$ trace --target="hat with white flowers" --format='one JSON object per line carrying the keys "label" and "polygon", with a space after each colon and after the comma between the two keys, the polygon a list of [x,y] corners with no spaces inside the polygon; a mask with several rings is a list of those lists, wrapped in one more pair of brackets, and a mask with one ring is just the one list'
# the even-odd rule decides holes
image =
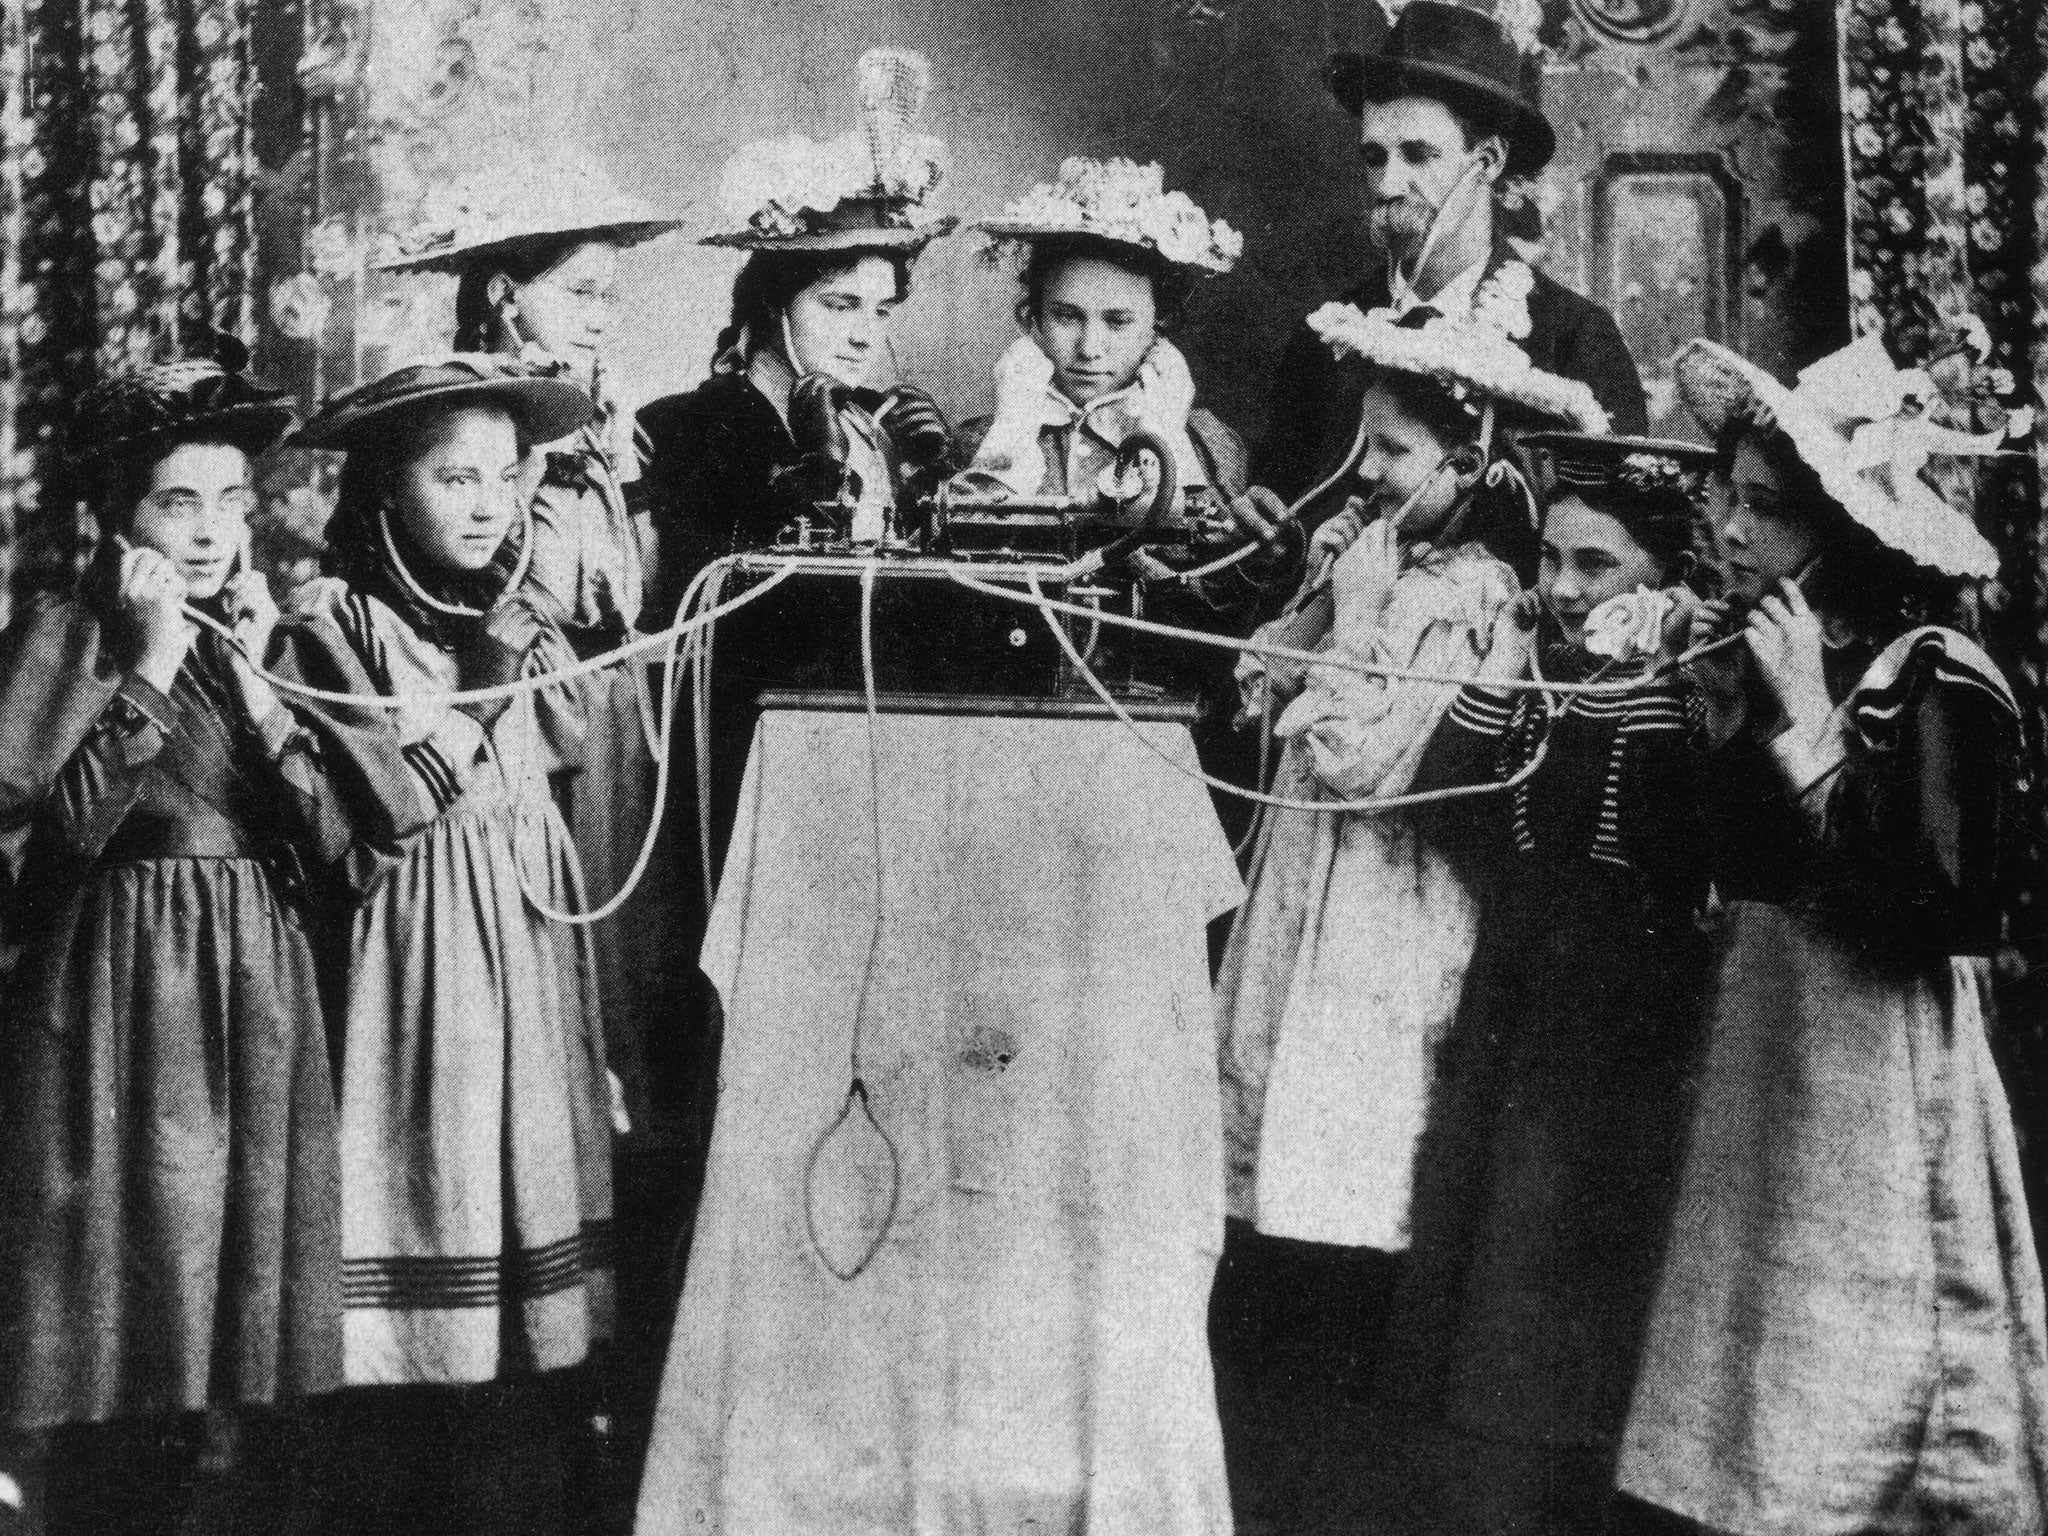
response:
{"label": "hat with white flowers", "polygon": [[1507,333],[1474,317],[1446,317],[1422,307],[1399,316],[1389,308],[1363,312],[1353,305],[1331,302],[1307,316],[1307,324],[1339,357],[1356,356],[1376,367],[1431,380],[1479,417],[1488,401],[1515,406],[1583,433],[1606,433],[1609,418],[1586,383],[1538,368]]}
{"label": "hat with white flowers", "polygon": [[900,250],[914,254],[955,227],[957,218],[936,215],[925,205],[949,168],[945,146],[937,137],[913,131],[930,89],[930,64],[920,53],[897,48],[872,48],[856,65],[861,126],[823,143],[798,134],[746,144],[729,159],[720,178],[719,204],[730,226],[701,240],[702,244],[753,250],[827,251]]}
{"label": "hat with white flowers", "polygon": [[1009,203],[1000,216],[979,220],[972,226],[991,238],[984,253],[996,259],[1019,254],[1034,241],[1062,238],[1093,239],[1150,252],[1173,265],[1211,274],[1228,273],[1242,253],[1243,237],[1222,219],[1211,220],[1184,192],[1165,190],[1162,166],[1118,158],[1103,160],[1071,157],[1062,162],[1056,181],[1037,185],[1024,197]]}
{"label": "hat with white flowers", "polygon": [[[1824,492],[1883,543],[1923,566],[1951,577],[1987,578],[1997,574],[1998,552],[1966,515],[1952,507],[1921,475],[1931,457],[1994,457],[2031,432],[2035,416],[2029,407],[2007,410],[1990,397],[1995,370],[1970,370],[1975,408],[2001,421],[1998,429],[1977,434],[1943,425],[1933,413],[1946,397],[1930,366],[1900,370],[1877,334],[1871,333],[1802,370],[1791,388],[1725,347],[1701,338],[1688,343],[1674,361],[1679,395],[1707,433],[1718,438],[1738,416],[1766,410],[1802,461],[1815,471]],[[1977,317],[1967,316],[1957,325],[1958,346],[1935,361],[1966,353],[1977,364],[1989,356],[1989,338]]]}
{"label": "hat with white flowers", "polygon": [[576,241],[604,241],[621,246],[634,245],[680,228],[682,221],[666,216],[641,198],[623,192],[593,159],[564,151],[542,164],[508,162],[462,179],[431,198],[418,220],[404,233],[388,238],[375,268],[387,271],[460,271],[496,256],[540,244],[560,245]]}

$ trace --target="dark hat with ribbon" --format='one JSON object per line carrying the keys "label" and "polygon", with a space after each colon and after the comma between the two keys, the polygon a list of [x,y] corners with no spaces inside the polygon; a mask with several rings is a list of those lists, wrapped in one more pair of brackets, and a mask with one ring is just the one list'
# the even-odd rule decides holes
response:
{"label": "dark hat with ribbon", "polygon": [[411,365],[333,397],[291,440],[292,446],[346,451],[369,444],[389,429],[394,420],[426,408],[494,406],[511,414],[529,444],[558,441],[588,422],[595,409],[591,396],[552,365],[537,365],[493,354],[453,353],[441,358]]}
{"label": "dark hat with ribbon", "polygon": [[1609,490],[1627,494],[1673,490],[1696,495],[1715,463],[1716,450],[1689,441],[1602,434],[1535,432],[1518,436],[1520,446],[1539,452],[1549,464],[1551,477],[1557,486],[1598,491]]}
{"label": "dark hat with ribbon", "polygon": [[1490,15],[1446,0],[1408,0],[1377,53],[1337,53],[1323,66],[1323,81],[1346,111],[1358,116],[1367,102],[1382,103],[1405,95],[1434,98],[1503,137],[1508,144],[1507,176],[1531,176],[1551,160],[1556,144],[1555,131],[1524,89],[1522,55],[1508,34]]}
{"label": "dark hat with ribbon", "polygon": [[290,392],[258,384],[244,374],[249,352],[236,338],[214,333],[180,357],[122,369],[85,389],[74,403],[62,442],[66,459],[82,466],[111,455],[127,459],[137,452],[197,440],[219,440],[240,448],[252,457],[274,445],[292,426],[297,412]]}

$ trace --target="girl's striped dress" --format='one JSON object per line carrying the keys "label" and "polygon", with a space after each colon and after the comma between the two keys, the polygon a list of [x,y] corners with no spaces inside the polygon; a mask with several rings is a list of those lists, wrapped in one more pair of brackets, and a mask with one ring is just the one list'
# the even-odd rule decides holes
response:
{"label": "girl's striped dress", "polygon": [[[574,705],[566,690],[509,707],[491,724],[432,701],[395,711],[391,748],[402,757],[408,803],[391,807],[399,832],[395,862],[335,940],[341,983],[341,1144],[346,1373],[350,1383],[470,1382],[573,1364],[611,1330],[609,1087],[588,931],[546,921],[532,898],[563,911],[583,906],[568,834],[549,794],[548,773],[564,769],[555,745],[577,735],[547,717]],[[457,688],[455,656],[381,598],[326,578],[300,601],[307,621],[291,630],[290,665],[315,686],[400,697]],[[565,664],[570,653],[550,621],[525,661],[528,675]]]}

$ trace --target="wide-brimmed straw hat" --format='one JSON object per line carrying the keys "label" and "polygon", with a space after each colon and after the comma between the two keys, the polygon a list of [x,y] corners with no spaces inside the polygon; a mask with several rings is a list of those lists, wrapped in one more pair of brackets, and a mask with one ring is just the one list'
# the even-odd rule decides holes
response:
{"label": "wide-brimmed straw hat", "polygon": [[63,438],[63,453],[71,463],[83,466],[113,454],[124,458],[153,447],[201,438],[227,441],[253,457],[276,444],[293,425],[297,411],[290,392],[256,383],[243,373],[249,354],[239,341],[224,336],[212,338],[206,356],[187,356],[123,369],[86,388],[75,401]]}
{"label": "wide-brimmed straw hat", "polygon": [[387,251],[373,264],[380,271],[456,271],[535,245],[597,240],[627,247],[676,230],[683,221],[662,214],[650,204],[619,189],[601,167],[587,159],[567,156],[539,165],[517,164],[477,173],[456,184],[409,229],[388,241]]}
{"label": "wide-brimmed straw hat", "polygon": [[1073,156],[1062,162],[1056,181],[1037,185],[1025,196],[1008,204],[1001,215],[975,221],[972,227],[991,237],[989,253],[999,258],[1038,240],[1084,238],[1147,251],[1176,266],[1212,275],[1228,272],[1242,253],[1243,237],[1222,219],[1212,220],[1184,192],[1165,190],[1163,167],[1116,157],[1105,161]]}
{"label": "wide-brimmed straw hat", "polygon": [[920,53],[896,48],[875,48],[862,55],[857,66],[861,126],[824,143],[799,135],[748,143],[734,154],[722,172],[719,202],[732,227],[702,237],[699,243],[747,250],[920,252],[928,242],[953,230],[958,220],[932,214],[925,204],[947,172],[947,156],[941,140],[912,130],[930,89],[930,65]]}
{"label": "wide-brimmed straw hat", "polygon": [[323,407],[291,440],[293,446],[347,451],[376,441],[398,418],[425,408],[489,405],[508,411],[529,443],[553,442],[577,430],[590,419],[595,409],[589,394],[556,370],[493,354],[457,353],[413,364],[330,398]]}
{"label": "wide-brimmed straw hat", "polygon": [[1926,369],[1899,370],[1876,334],[1870,334],[1803,370],[1791,388],[1720,344],[1698,338],[1681,349],[1674,364],[1680,398],[1708,434],[1719,440],[1731,422],[1765,408],[1799,457],[1814,471],[1824,492],[1884,544],[1930,569],[1952,577],[1988,578],[1997,572],[1998,552],[1966,515],[1949,505],[1920,474],[1931,456],[1980,457],[2004,454],[2007,436],[2021,436],[2032,427],[2031,411],[2012,412],[2004,432],[1976,434],[1943,427],[1927,413],[1942,393]]}
{"label": "wide-brimmed straw hat", "polygon": [[1340,356],[1354,355],[1375,366],[1432,380],[1456,397],[1476,407],[1488,399],[1516,407],[1587,433],[1605,433],[1609,416],[1585,383],[1535,367],[1526,352],[1504,333],[1470,318],[1450,318],[1419,309],[1401,317],[1386,309],[1363,312],[1350,304],[1328,303],[1307,317],[1308,326]]}
{"label": "wide-brimmed straw hat", "polygon": [[1436,99],[1501,134],[1509,146],[1505,174],[1511,177],[1531,176],[1549,162],[1557,145],[1554,129],[1524,90],[1523,52],[1496,19],[1467,6],[1439,0],[1408,0],[1377,53],[1341,52],[1328,59],[1321,74],[1326,85],[1346,111],[1359,116],[1368,101],[1379,103],[1408,95]]}

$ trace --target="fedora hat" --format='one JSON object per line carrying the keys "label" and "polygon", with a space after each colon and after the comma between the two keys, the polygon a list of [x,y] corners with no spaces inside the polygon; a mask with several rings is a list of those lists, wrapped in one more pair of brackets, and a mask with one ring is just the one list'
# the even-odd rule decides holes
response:
{"label": "fedora hat", "polygon": [[1493,18],[1467,6],[1440,0],[1410,0],[1394,23],[1379,51],[1371,53],[1343,52],[1332,56],[1323,67],[1323,81],[1346,111],[1359,116],[1367,102],[1381,103],[1402,96],[1427,96],[1473,118],[1506,140],[1508,147],[1507,176],[1533,176],[1555,153],[1556,133],[1523,88],[1523,59],[1513,40]]}

